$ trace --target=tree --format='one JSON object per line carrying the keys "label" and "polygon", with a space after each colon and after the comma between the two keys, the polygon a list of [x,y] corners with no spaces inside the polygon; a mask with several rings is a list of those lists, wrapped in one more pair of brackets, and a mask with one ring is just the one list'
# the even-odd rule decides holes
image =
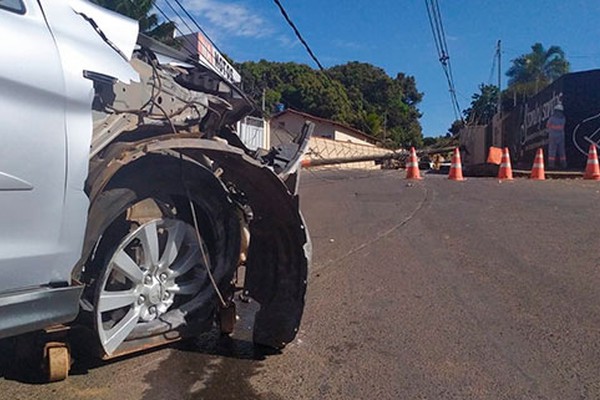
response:
{"label": "tree", "polygon": [[291,62],[287,63],[270,62],[263,60],[257,62],[246,62],[235,65],[242,77],[243,89],[256,103],[260,104],[264,91],[266,110],[268,114],[273,111],[277,103],[282,103],[287,107],[328,119],[332,119],[344,123],[351,123],[353,119],[353,114],[348,96],[344,88],[340,82],[330,79],[321,72],[313,69],[306,65]]}
{"label": "tree", "polygon": [[[340,81],[348,92],[356,118],[354,125],[358,128],[382,138],[385,131],[386,139],[391,139],[391,146],[422,146],[422,130],[419,121],[421,114],[417,107],[423,96],[417,89],[414,77],[399,73],[393,79],[383,69],[367,63],[351,62],[346,64],[333,67],[328,70],[330,76]],[[374,115],[378,116],[378,120],[383,124],[379,133],[373,130]]]}
{"label": "tree", "polygon": [[434,137],[424,137],[423,140],[423,145],[426,147],[431,147],[436,145],[438,141],[438,138]]}
{"label": "tree", "polygon": [[487,125],[492,119],[497,110],[499,91],[497,86],[491,85],[480,84],[479,87],[480,92],[472,95],[471,107],[463,111],[466,119],[469,124],[483,125]]}
{"label": "tree", "polygon": [[531,48],[531,52],[520,56],[512,61],[512,65],[509,69],[506,74],[509,78],[509,89],[522,96],[529,96],[535,94],[558,78],[562,75],[569,72],[570,65],[566,58],[564,51],[558,46],[552,46],[547,49],[540,43],[535,43]]}
{"label": "tree", "polygon": [[174,38],[175,24],[172,22],[159,22],[158,16],[152,12],[153,7],[156,0],[93,0],[94,2],[103,7],[127,16],[131,18],[139,21],[140,32],[170,45],[179,46]]}
{"label": "tree", "polygon": [[264,92],[267,111],[271,111],[278,102],[297,110],[344,123],[382,139],[392,147],[413,145],[418,146],[422,143],[422,134],[419,119],[421,115],[417,107],[423,96],[417,89],[415,78],[400,73],[393,79],[382,69],[370,64],[353,62],[333,67],[323,72],[315,70],[306,65],[294,63],[279,63],[262,60],[258,62],[246,62],[235,65],[242,76],[243,88],[257,103],[261,103]]}
{"label": "tree", "polygon": [[382,119],[377,113],[371,113],[366,116],[365,121],[366,127],[367,125],[366,133],[376,136],[380,136],[383,130],[383,123]]}
{"label": "tree", "polygon": [[465,125],[464,121],[460,120],[455,120],[452,124],[450,128],[448,128],[448,132],[445,137],[457,136],[460,132],[460,131]]}

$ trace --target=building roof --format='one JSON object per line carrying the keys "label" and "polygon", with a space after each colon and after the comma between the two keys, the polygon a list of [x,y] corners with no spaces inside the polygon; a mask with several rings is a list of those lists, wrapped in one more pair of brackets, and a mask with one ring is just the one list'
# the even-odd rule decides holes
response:
{"label": "building roof", "polygon": [[271,119],[275,119],[282,116],[286,114],[291,114],[301,116],[309,120],[316,121],[314,122],[328,123],[343,129],[352,135],[374,144],[381,143],[381,139],[375,137],[371,135],[365,133],[359,130],[336,121],[316,116],[306,113],[302,112],[292,109],[287,109],[272,116]]}

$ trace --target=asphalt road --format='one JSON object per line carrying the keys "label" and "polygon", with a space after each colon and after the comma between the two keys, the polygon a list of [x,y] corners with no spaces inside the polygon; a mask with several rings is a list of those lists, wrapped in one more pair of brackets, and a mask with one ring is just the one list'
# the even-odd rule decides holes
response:
{"label": "asphalt road", "polygon": [[470,179],[465,182],[450,182],[442,176],[428,176],[422,182],[407,182],[397,171],[347,172],[310,172],[303,177],[301,202],[312,236],[315,249],[304,320],[298,338],[279,355],[263,355],[251,347],[243,320],[233,340],[222,340],[210,335],[197,341],[110,363],[94,363],[80,359],[68,381],[47,385],[35,384],[11,373],[11,361],[0,355],[0,398],[8,399],[400,399],[600,399],[600,183],[576,180],[498,182],[494,179]]}

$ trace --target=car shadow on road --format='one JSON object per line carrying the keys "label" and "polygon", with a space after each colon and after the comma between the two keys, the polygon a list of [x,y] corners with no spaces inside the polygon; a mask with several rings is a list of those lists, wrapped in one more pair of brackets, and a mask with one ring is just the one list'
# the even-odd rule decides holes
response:
{"label": "car shadow on road", "polygon": [[[38,338],[41,336],[35,333],[14,338],[0,340],[0,379],[33,385],[39,385],[48,383],[44,370],[42,354],[43,342]],[[77,341],[71,339],[67,340],[71,348],[72,363],[69,373],[72,376],[88,374],[90,370],[104,366],[112,361],[103,361],[99,357],[91,356],[89,351],[84,351]],[[127,356],[111,362],[116,362],[134,356]]]}
{"label": "car shadow on road", "polygon": [[23,345],[13,338],[0,340],[0,378],[7,380],[17,381],[22,383],[37,384],[43,384],[43,377],[39,370],[39,366],[31,365],[31,360],[27,360],[22,357],[16,356],[23,350],[19,347]]}
{"label": "car shadow on road", "polygon": [[158,367],[144,376],[144,383],[149,387],[144,393],[142,400],[183,399],[195,400],[210,399],[281,400],[282,398],[271,393],[260,393],[254,388],[251,380],[267,370],[264,365],[267,358],[279,355],[281,351],[271,348],[255,345],[252,339],[252,334],[255,314],[258,309],[257,303],[236,300],[238,319],[232,336],[222,335],[216,328],[191,340],[186,340],[175,345],[168,358],[162,361]]}
{"label": "car shadow on road", "polygon": [[[255,345],[250,341],[222,335],[215,329],[205,334],[168,346],[171,350],[168,357],[159,363],[158,367],[141,378],[148,387],[143,396],[143,400],[174,399],[246,399],[279,400],[278,396],[266,395],[258,396],[248,380],[258,374],[265,358],[281,353],[276,350]],[[41,359],[33,357],[23,358],[23,350],[32,351],[33,342],[10,339],[0,341],[0,379],[10,380],[30,385],[46,384],[45,379],[40,367]],[[75,346],[73,353],[74,362],[70,372],[70,376],[87,375],[92,370],[115,363],[119,363],[135,357],[140,357],[159,349],[153,349],[109,361],[104,361],[79,350]]]}
{"label": "car shadow on road", "polygon": [[[231,336],[221,334],[217,328],[193,338],[169,345],[140,352],[113,360],[105,361],[91,355],[88,346],[90,338],[71,338],[73,361],[70,372],[70,376],[87,375],[95,370],[113,364],[124,363],[130,359],[142,356],[168,347],[167,357],[160,361],[157,367],[139,377],[147,388],[143,394],[142,400],[177,399],[243,399],[280,400],[281,397],[268,393],[259,393],[252,386],[251,379],[265,370],[264,361],[270,357],[275,357],[282,352],[271,348],[255,345],[252,340],[252,329],[256,308],[255,304],[239,304],[238,312],[240,317]],[[40,367],[41,359],[35,350],[39,348],[33,335],[28,338],[0,340],[0,379],[10,380],[30,385],[36,385],[46,383]],[[38,356],[26,358],[22,355],[31,351]]]}
{"label": "car shadow on road", "polygon": [[174,346],[174,350],[167,359],[163,360],[157,368],[145,375],[144,381],[149,387],[144,393],[142,400],[157,400],[166,398],[195,400],[206,399],[235,399],[280,400],[280,397],[270,393],[258,393],[252,385],[251,379],[260,373],[263,368],[263,362],[267,357],[276,355],[281,352],[268,348],[257,346],[249,341],[221,335],[215,330],[198,338],[184,342]]}

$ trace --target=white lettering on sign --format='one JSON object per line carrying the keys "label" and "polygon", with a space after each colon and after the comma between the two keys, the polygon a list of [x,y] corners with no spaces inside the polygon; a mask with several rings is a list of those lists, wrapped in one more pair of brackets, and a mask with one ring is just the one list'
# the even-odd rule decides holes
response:
{"label": "white lettering on sign", "polygon": [[559,104],[563,93],[559,93],[554,95],[551,99],[544,103],[536,106],[535,108],[530,111],[526,110],[525,119],[525,127],[527,130],[536,125],[540,125],[546,121],[552,114],[554,107]]}
{"label": "white lettering on sign", "polygon": [[239,73],[235,70],[219,52],[215,50],[214,53],[214,62],[213,66],[229,81],[233,83],[238,83],[241,81]]}
{"label": "white lettering on sign", "polygon": [[545,143],[544,140],[547,140],[546,122],[552,114],[555,106],[561,103],[563,93],[553,94],[552,99],[540,104],[536,104],[534,108],[529,110],[526,105],[523,125],[521,127],[520,141],[525,151],[532,146],[541,146],[541,143]]}
{"label": "white lettering on sign", "polygon": [[241,83],[241,76],[217,49],[212,43],[202,32],[194,33],[182,37],[182,42],[185,49],[189,52],[198,57],[198,61],[202,64],[211,69],[231,83]]}
{"label": "white lettering on sign", "polygon": [[232,83],[237,83],[241,82],[241,76],[217,49],[213,45],[209,39],[200,32],[197,32],[197,52],[200,61],[204,61],[209,66],[227,80]]}

